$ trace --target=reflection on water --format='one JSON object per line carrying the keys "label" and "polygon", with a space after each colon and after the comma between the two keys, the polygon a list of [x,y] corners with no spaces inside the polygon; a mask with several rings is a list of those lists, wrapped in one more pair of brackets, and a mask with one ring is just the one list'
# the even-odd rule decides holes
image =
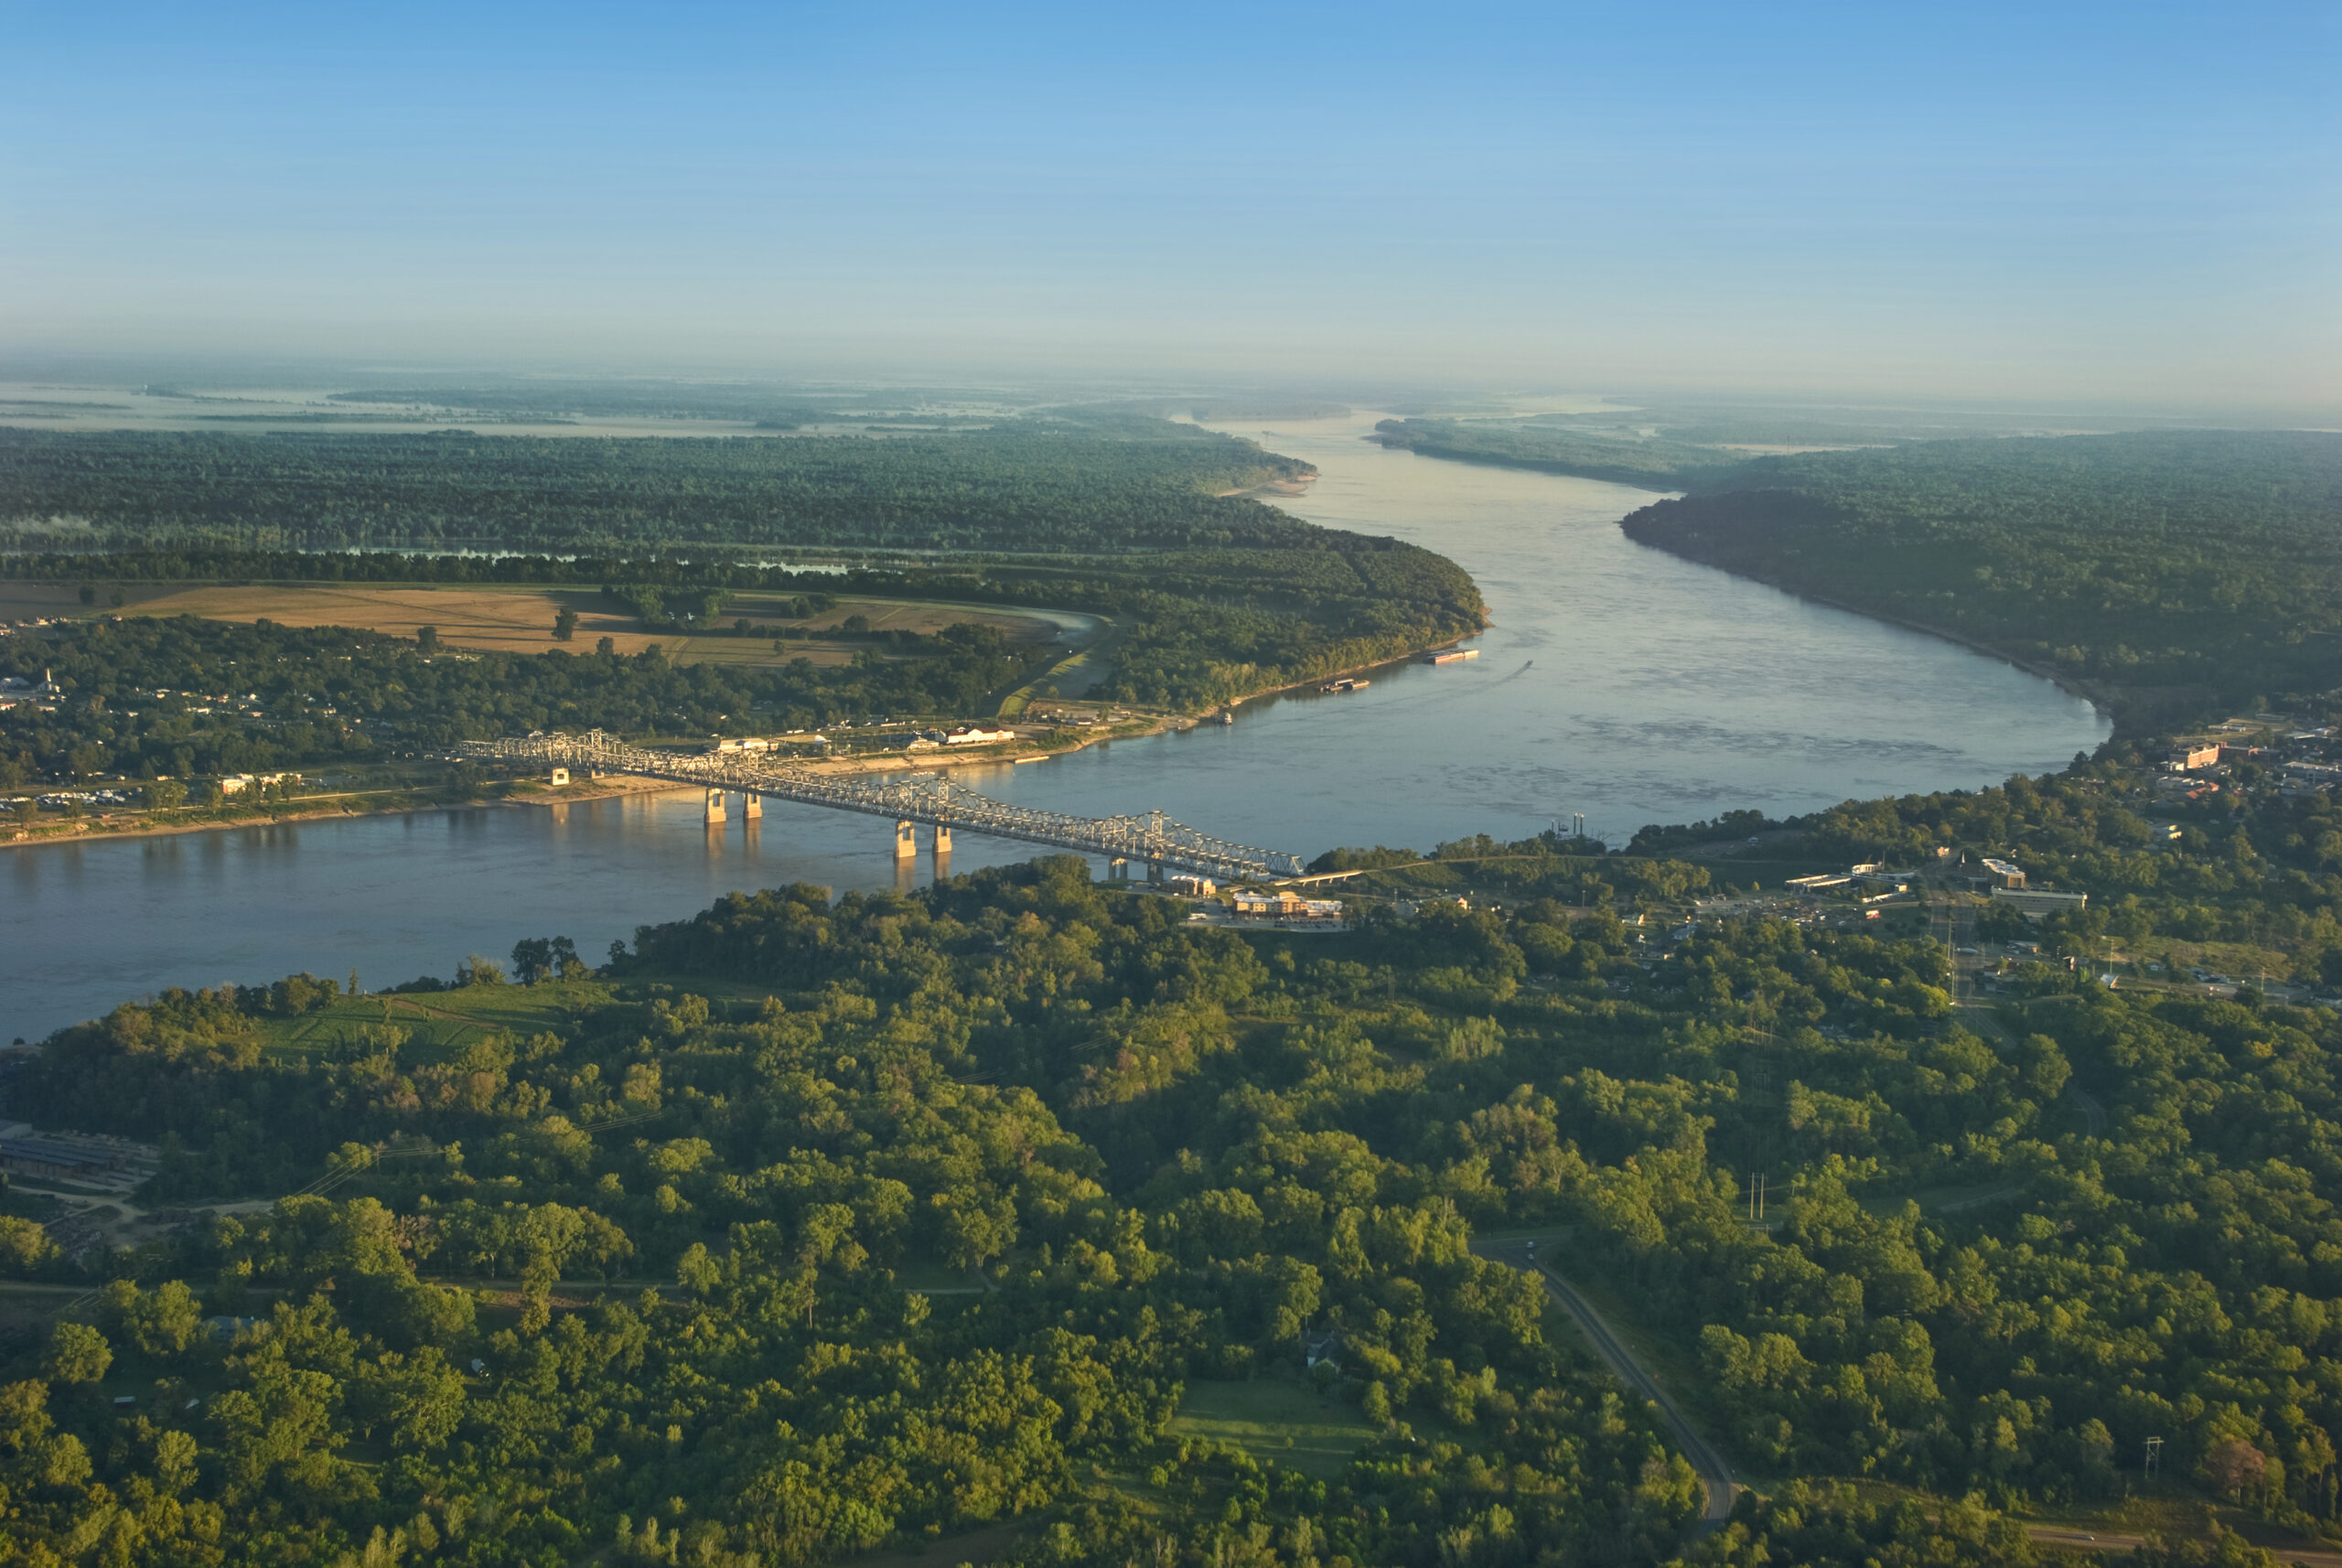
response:
{"label": "reflection on water", "polygon": [[1335,843],[1426,845],[1479,832],[1520,838],[1583,811],[1591,832],[1618,843],[1645,822],[1693,821],[1745,805],[1792,814],[1857,798],[1982,784],[2060,767],[2109,733],[2091,705],[2014,668],[1942,641],[1808,602],[1633,543],[1616,522],[1651,495],[1616,485],[1426,458],[1366,443],[1376,414],[1235,431],[1318,465],[1322,476],[1305,498],[1278,503],[1319,523],[1406,539],[1456,558],[1479,581],[1495,621],[1474,661],[1379,670],[1366,691],[1326,695],[1311,690],[1243,705],[1233,727],[1208,726],[996,774],[980,787],[1021,802],[1089,813],[1158,807],[1219,835],[1312,854]]}
{"label": "reflection on water", "polygon": [[[1290,509],[1316,521],[1407,539],[1454,556],[1478,578],[1497,620],[1475,661],[1380,671],[1364,692],[1293,694],[1245,703],[1236,724],[1111,745],[1035,766],[955,769],[962,779],[1005,800],[1096,815],[1160,809],[1212,834],[1307,855],[1338,843],[1427,845],[1476,832],[1523,837],[1576,811],[1614,843],[1643,822],[1688,821],[1745,805],[1793,813],[1858,797],[1982,784],[2057,767],[2106,734],[2093,709],[2043,682],[1939,640],[1865,621],[1631,544],[1616,521],[1649,496],[1617,486],[1421,458],[1365,444],[1366,416],[1279,426],[1265,444],[1318,464],[1324,478]],[[60,845],[0,852],[0,1038],[30,1037],[162,986],[260,981],[300,970],[380,984],[452,970],[469,952],[500,955],[525,937],[567,935],[594,958],[640,924],[684,917],[730,892],[806,880],[841,889],[910,888],[934,875],[932,853],[897,861],[886,820],[775,802],[762,819],[704,824],[703,793],[687,789],[555,808],[483,809],[241,829],[153,840]],[[1035,852],[962,832],[941,866],[962,872]]]}
{"label": "reflection on water", "polygon": [[[595,960],[639,924],[686,917],[728,893],[807,881],[841,889],[914,888],[931,879],[935,857],[895,858],[891,822],[773,801],[763,818],[707,825],[700,790],[636,795],[553,808],[485,808],[253,827],[145,840],[58,845],[0,854],[0,941],[7,954],[0,1000],[0,1038],[30,1037],[164,986],[255,981],[301,970],[382,986],[428,972],[446,977],[472,951],[500,957],[522,937],[568,935]],[[961,833],[945,874],[1024,858],[1031,849]]]}

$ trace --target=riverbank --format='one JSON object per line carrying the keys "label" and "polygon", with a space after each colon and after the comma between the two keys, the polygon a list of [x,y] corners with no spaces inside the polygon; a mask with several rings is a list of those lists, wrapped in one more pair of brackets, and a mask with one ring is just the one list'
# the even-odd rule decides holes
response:
{"label": "riverbank", "polygon": [[1745,566],[1725,564],[1662,544],[1628,535],[1636,542],[1686,561],[1767,586],[1800,600],[1910,632],[1937,639],[2007,665],[2047,682],[2067,694],[2087,703],[2112,727],[2109,739],[2132,738],[2133,725],[2126,722],[2124,706],[2115,689],[2079,678],[1967,635],[1912,618],[1843,600]]}
{"label": "riverbank", "polygon": [[614,777],[564,789],[552,798],[538,795],[450,798],[444,792],[404,789],[371,790],[304,797],[263,808],[176,809],[152,814],[106,813],[96,817],[15,828],[0,841],[0,849],[121,841],[421,811],[463,810],[489,805],[548,805],[667,790],[675,785],[629,777]]}
{"label": "riverbank", "polygon": [[[2128,738],[2139,725],[2120,689],[2081,678],[1959,631],[1833,596],[1742,563],[1728,564],[1646,535],[1630,526],[1641,509],[1621,520],[1621,531],[1635,543],[1788,594],[1807,602],[1949,642],[2040,679],[2092,705],[2113,728],[2114,737]],[[1391,440],[1370,436],[1384,447],[1445,462],[1589,479],[1648,491],[1656,502],[1682,493],[1682,485],[1668,488],[1649,475],[1587,465],[1507,456],[1451,449],[1431,443]]]}
{"label": "riverbank", "polygon": [[[561,786],[513,780],[498,792],[452,798],[445,791],[416,789],[359,790],[308,796],[258,808],[178,808],[153,813],[110,812],[71,821],[54,821],[0,831],[0,849],[149,838],[351,818],[510,805],[552,807],[637,794],[670,792],[696,787],[627,775],[609,775]],[[915,753],[896,751],[802,761],[805,770],[826,776],[847,777],[1032,763],[1071,755],[1118,740],[1142,739],[1197,727],[1211,713],[1266,697],[1309,691],[1329,681],[1404,667],[1436,649],[1455,646],[1466,639],[1452,638],[1391,657],[1335,670],[1255,692],[1197,714],[1153,714],[1097,728],[1094,733],[1051,729],[1056,744],[1004,743],[980,747]]]}
{"label": "riverbank", "polygon": [[[614,773],[558,787],[535,780],[511,781],[499,791],[453,797],[443,791],[381,790],[306,797],[262,809],[119,813],[17,828],[0,839],[0,849],[99,843],[427,811],[475,810],[486,807],[554,808],[633,795],[682,792],[699,786]],[[911,754],[898,752],[807,762],[806,770],[834,778],[936,769],[972,765],[997,766],[1045,760],[1118,739],[1142,738],[1193,726],[1200,721],[1187,715],[1166,715],[1117,725],[1067,746],[1049,747],[1005,745],[957,751]]]}

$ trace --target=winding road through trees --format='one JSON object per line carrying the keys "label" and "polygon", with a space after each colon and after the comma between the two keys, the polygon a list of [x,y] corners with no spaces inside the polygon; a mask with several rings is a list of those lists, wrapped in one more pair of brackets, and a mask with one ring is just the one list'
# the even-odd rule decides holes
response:
{"label": "winding road through trees", "polygon": [[1722,1455],[1691,1424],[1677,1403],[1636,1359],[1592,1305],[1571,1283],[1526,1247],[1500,1252],[1492,1245],[1483,1254],[1537,1274],[1547,1292],[1570,1316],[1590,1345],[1632,1393],[1657,1407],[1702,1483],[1707,1498],[1696,1529],[1702,1533],[1713,1530],[1729,1518],[1741,1485]]}

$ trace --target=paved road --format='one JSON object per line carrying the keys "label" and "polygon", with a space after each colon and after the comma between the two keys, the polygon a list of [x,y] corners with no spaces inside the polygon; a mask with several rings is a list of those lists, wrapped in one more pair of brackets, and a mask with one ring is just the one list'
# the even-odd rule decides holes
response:
{"label": "paved road", "polygon": [[1518,1267],[1533,1267],[1548,1293],[1570,1314],[1595,1348],[1632,1392],[1659,1407],[1681,1448],[1701,1479],[1707,1499],[1699,1524],[1702,1532],[1714,1530],[1729,1518],[1740,1485],[1721,1455],[1692,1427],[1676,1403],[1636,1359],[1592,1306],[1574,1288],[1541,1261],[1532,1265],[1523,1256],[1503,1259]]}
{"label": "paved road", "polygon": [[2094,1137],[2104,1136],[2107,1125],[2107,1114],[2101,1104],[2077,1085],[2068,1083],[2068,1093],[2086,1118],[2088,1134]]}
{"label": "paved road", "polygon": [[[2079,1527],[2045,1524],[2029,1524],[2025,1527],[2028,1537],[2038,1544],[2090,1552],[2133,1552],[2146,1542],[2140,1533],[2120,1530],[2086,1530]],[[2281,1563],[2305,1568],[2342,1568],[2342,1553],[2328,1550],[2280,1546],[2269,1547]]]}

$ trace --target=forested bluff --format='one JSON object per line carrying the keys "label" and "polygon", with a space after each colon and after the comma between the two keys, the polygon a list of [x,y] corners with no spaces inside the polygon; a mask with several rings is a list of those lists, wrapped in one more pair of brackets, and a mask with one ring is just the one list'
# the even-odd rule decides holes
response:
{"label": "forested bluff", "polygon": [[1878,440],[1864,430],[1669,429],[1641,440],[1525,421],[1419,419],[1384,422],[1379,439],[1434,456],[1564,473],[1681,494],[1632,510],[1621,525],[1631,539],[1819,599],[1956,639],[2047,674],[2099,703],[2126,736],[2142,736],[2222,710],[2314,700],[2337,685],[2337,636],[2342,636],[2342,434],[2303,430],[2155,430],[2101,435],[1915,440],[1756,457],[1722,444],[1732,437]]}

